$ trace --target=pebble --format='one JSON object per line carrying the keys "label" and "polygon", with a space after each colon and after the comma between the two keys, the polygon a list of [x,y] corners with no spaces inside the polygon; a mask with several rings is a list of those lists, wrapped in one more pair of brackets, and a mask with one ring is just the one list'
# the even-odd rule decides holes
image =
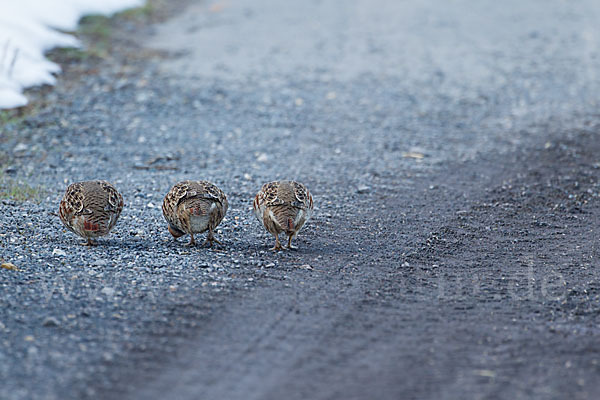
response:
{"label": "pebble", "polygon": [[359,185],[357,189],[357,193],[360,194],[365,194],[370,192],[371,188],[369,186],[363,185]]}
{"label": "pebble", "polygon": [[65,251],[61,249],[56,248],[52,251],[52,255],[61,257],[65,257],[67,255]]}
{"label": "pebble", "polygon": [[96,260],[91,264],[99,267],[103,267],[108,266],[110,261],[105,259],[97,259],[99,260]]}
{"label": "pebble", "polygon": [[269,158],[268,157],[266,153],[260,153],[256,158],[258,162],[267,162]]}
{"label": "pebble", "polygon": [[29,146],[24,143],[18,143],[13,149],[13,153],[17,153],[24,152],[28,150]]}
{"label": "pebble", "polygon": [[56,327],[60,325],[59,321],[54,317],[46,317],[43,322],[42,325],[46,327]]}

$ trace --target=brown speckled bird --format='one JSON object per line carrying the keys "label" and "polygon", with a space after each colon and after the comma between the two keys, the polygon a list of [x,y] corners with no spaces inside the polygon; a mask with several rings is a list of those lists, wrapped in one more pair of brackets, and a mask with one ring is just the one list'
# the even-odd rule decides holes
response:
{"label": "brown speckled bird", "polygon": [[95,244],[91,239],[101,236],[107,235],[115,225],[120,215],[124,205],[122,196],[110,182],[98,180],[73,183],[68,187],[65,194],[60,203],[59,210],[59,215],[62,222],[71,231],[87,240],[86,245],[90,246]]}
{"label": "brown speckled bird", "polygon": [[279,240],[279,233],[284,232],[288,237],[288,248],[293,249],[291,243],[307,220],[311,217],[313,210],[313,201],[312,196],[308,190],[303,184],[293,181],[277,181],[264,184],[256,196],[254,200],[253,206],[256,217],[264,226],[266,230],[275,236],[276,240],[275,246],[271,250],[277,251],[283,249]]}
{"label": "brown speckled bird", "polygon": [[191,237],[189,245],[195,245],[194,234],[209,231],[204,243],[212,247],[213,242],[221,244],[214,236],[214,230],[221,223],[228,209],[228,202],[225,193],[215,185],[207,181],[195,181],[187,180],[175,184],[165,196],[162,208],[164,216],[169,225],[167,230],[176,238],[189,233]]}

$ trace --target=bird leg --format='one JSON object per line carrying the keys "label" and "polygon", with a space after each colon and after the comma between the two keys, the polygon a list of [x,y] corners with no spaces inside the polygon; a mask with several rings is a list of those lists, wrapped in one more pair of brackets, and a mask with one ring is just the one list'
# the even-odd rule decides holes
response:
{"label": "bird leg", "polygon": [[291,250],[296,250],[297,248],[298,247],[292,246],[293,233],[292,235],[289,235],[288,244],[287,248]]}
{"label": "bird leg", "polygon": [[271,250],[275,251],[279,251],[283,249],[279,240],[278,235],[275,235],[276,239],[276,243],[275,245]]}
{"label": "bird leg", "polygon": [[222,245],[222,243],[214,237],[212,230],[213,229],[209,229],[209,231],[207,235],[207,237],[204,243],[203,242],[203,247],[207,245],[209,246],[207,247],[212,247],[213,243],[214,242],[220,245]]}
{"label": "bird leg", "polygon": [[188,246],[194,246],[195,244],[195,240],[193,234],[194,233],[190,233],[190,238],[191,236],[190,243],[189,241]]}
{"label": "bird leg", "polygon": [[94,246],[97,244],[93,242],[91,238],[87,238],[87,241],[81,244],[84,246]]}

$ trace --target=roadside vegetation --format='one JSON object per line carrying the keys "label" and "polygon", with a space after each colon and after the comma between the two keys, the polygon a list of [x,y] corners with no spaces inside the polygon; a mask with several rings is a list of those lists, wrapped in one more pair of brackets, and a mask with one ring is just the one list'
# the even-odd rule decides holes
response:
{"label": "roadside vegetation", "polygon": [[3,166],[0,170],[0,200],[6,200],[18,202],[30,201],[37,202],[42,198],[44,190],[41,187],[31,186],[23,181],[11,178],[4,172],[6,168]]}
{"label": "roadside vegetation", "polygon": [[[82,42],[82,48],[56,48],[49,51],[46,55],[50,60],[61,65],[64,73],[73,70],[82,74],[89,73],[89,63],[95,61],[99,62],[109,57],[112,50],[112,44],[118,40],[126,40],[127,35],[117,35],[117,32],[126,32],[148,24],[162,20],[188,1],[184,0],[169,1],[165,0],[147,0],[144,6],[123,11],[110,17],[99,15],[89,15],[81,18],[77,31],[70,32]],[[14,128],[27,117],[35,114],[37,110],[43,108],[48,91],[52,90],[52,86],[41,86],[27,89],[26,94],[29,100],[29,105],[20,108],[5,110],[0,110],[0,141],[7,135],[7,127]],[[6,163],[0,153],[0,163]]]}

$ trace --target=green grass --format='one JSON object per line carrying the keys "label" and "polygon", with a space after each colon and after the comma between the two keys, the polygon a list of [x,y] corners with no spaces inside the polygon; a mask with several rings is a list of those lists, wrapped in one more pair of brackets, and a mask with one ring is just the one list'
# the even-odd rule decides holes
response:
{"label": "green grass", "polygon": [[143,23],[151,20],[157,15],[160,8],[168,6],[166,0],[147,0],[144,6],[136,8],[128,9],[118,13],[111,17],[100,15],[88,15],[81,18],[77,30],[71,33],[82,39],[85,44],[84,48],[60,48],[52,50],[49,55],[51,59],[59,62],[67,60],[74,61],[81,60],[85,60],[91,57],[106,58],[110,53],[111,44],[116,26],[123,22],[138,23]]}
{"label": "green grass", "polygon": [[16,124],[20,123],[24,119],[26,115],[25,115],[18,110],[0,110],[0,126],[2,126],[8,124]]}
{"label": "green grass", "polygon": [[89,51],[80,48],[62,47],[52,49],[51,53],[59,59],[81,60],[85,60],[91,55]]}
{"label": "green grass", "polygon": [[96,56],[101,58],[105,58],[109,54],[112,31],[111,21],[108,17],[100,15],[91,15],[83,17],[80,21],[79,28],[76,35],[80,37],[85,37],[88,44],[86,50],[77,49],[80,51],[75,53],[71,50],[68,55],[74,55],[78,58],[85,58],[89,56]]}
{"label": "green grass", "polygon": [[106,40],[110,37],[112,29],[110,25],[110,18],[102,15],[88,15],[81,18],[78,33],[85,35],[89,37],[94,40]]}
{"label": "green grass", "polygon": [[37,202],[40,200],[44,192],[42,188],[31,186],[27,184],[8,177],[0,170],[0,200],[10,200],[18,202],[30,201]]}
{"label": "green grass", "polygon": [[147,0],[145,5],[141,7],[129,9],[118,14],[123,17],[132,20],[146,18],[151,17],[154,13],[156,11],[158,0]]}

